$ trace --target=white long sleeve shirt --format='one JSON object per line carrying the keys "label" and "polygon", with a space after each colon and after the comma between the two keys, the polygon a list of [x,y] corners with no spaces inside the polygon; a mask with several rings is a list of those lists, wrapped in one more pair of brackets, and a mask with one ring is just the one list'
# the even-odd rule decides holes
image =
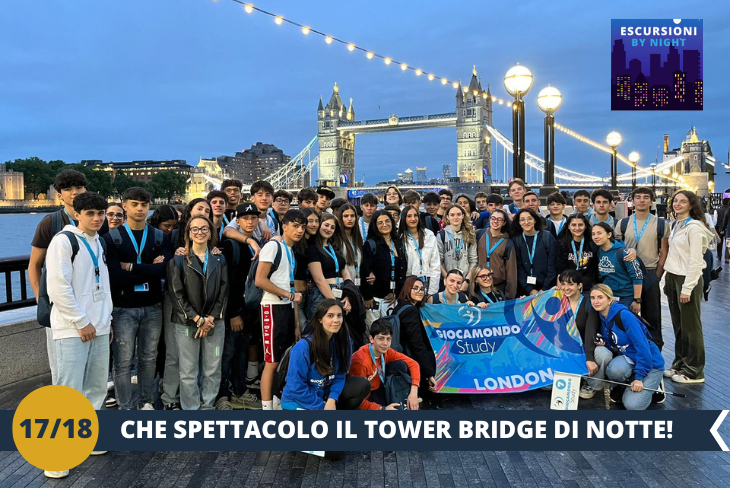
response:
{"label": "white long sleeve shirt", "polygon": [[705,266],[704,256],[709,244],[714,237],[702,222],[694,219],[684,225],[680,222],[675,222],[669,238],[669,252],[663,269],[667,272],[685,277],[682,289],[682,294],[690,295],[692,291],[697,284]]}
{"label": "white long sleeve shirt", "polygon": [[[78,241],[79,250],[73,262],[71,261],[72,251],[71,242],[67,236],[59,233],[52,240],[46,253],[47,283],[48,295],[53,305],[50,318],[52,331],[54,340],[80,337],[78,331],[91,323],[95,328],[97,336],[110,334],[112,314],[112,302],[109,275],[98,233],[92,237],[72,225],[68,225],[62,230],[72,232]],[[99,256],[99,289],[103,291],[103,298],[94,302],[94,293],[97,289],[94,264],[89,252],[81,239],[85,239],[94,253]]]}
{"label": "white long sleeve shirt", "polygon": [[435,236],[431,230],[425,228],[424,233],[424,245],[421,250],[420,256],[417,248],[417,238],[415,243],[408,233],[404,236],[404,242],[406,251],[407,267],[406,276],[411,276],[424,277],[428,278],[428,289],[426,290],[427,296],[438,293],[440,274],[440,256],[438,247]]}

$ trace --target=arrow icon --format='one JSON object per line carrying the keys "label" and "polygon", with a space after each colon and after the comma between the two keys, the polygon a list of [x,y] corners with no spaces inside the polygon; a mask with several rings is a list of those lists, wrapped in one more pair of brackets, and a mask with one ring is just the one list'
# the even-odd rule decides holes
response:
{"label": "arrow icon", "polygon": [[710,432],[718,443],[718,444],[723,451],[728,451],[729,449],[720,435],[717,431],[719,427],[722,423],[730,411],[728,410],[723,410],[719,416],[710,430]]}

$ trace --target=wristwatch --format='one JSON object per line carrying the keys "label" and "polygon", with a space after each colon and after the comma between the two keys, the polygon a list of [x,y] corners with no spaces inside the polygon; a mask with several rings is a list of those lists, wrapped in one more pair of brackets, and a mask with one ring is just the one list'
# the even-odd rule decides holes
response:
{"label": "wristwatch", "polygon": [[633,301],[638,304],[641,304],[642,303],[642,299],[640,298],[634,298]]}

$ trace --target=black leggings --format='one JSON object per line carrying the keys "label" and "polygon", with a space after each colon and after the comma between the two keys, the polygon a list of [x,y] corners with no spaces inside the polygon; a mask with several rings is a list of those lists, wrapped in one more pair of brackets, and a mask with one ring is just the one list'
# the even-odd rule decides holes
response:
{"label": "black leggings", "polygon": [[348,376],[343,389],[337,401],[337,410],[358,410],[363,400],[370,394],[371,386],[367,378],[359,376]]}

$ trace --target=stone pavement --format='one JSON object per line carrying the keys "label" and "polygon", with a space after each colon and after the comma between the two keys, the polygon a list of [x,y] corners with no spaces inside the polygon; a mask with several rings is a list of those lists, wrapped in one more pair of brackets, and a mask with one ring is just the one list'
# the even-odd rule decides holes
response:
{"label": "stone pavement", "polygon": [[[117,452],[90,458],[63,480],[47,480],[41,471],[25,462],[17,452],[0,452],[0,488],[49,486],[70,487],[219,487],[238,486],[267,488],[288,487],[472,487],[730,487],[730,454],[721,452],[613,452],[587,451],[559,452],[501,451],[457,452],[379,451],[375,452],[347,452],[342,460],[333,462],[297,452]],[[709,302],[705,302],[702,309],[706,349],[706,384],[685,386],[666,383],[669,390],[686,394],[687,398],[668,398],[664,405],[652,405],[649,409],[727,409],[730,405],[730,380],[723,366],[730,363],[726,331],[730,326],[730,270],[724,270],[720,279],[714,282]],[[515,395],[445,395],[429,407],[448,409],[547,409],[551,392],[538,390]],[[0,388],[0,409],[14,409],[27,393],[50,382],[48,374]],[[673,358],[673,331],[664,299],[663,328],[666,345],[663,352],[666,360]],[[606,396],[597,395],[592,400],[581,400],[580,409],[614,409]],[[730,419],[719,429],[726,442],[730,444]]]}

